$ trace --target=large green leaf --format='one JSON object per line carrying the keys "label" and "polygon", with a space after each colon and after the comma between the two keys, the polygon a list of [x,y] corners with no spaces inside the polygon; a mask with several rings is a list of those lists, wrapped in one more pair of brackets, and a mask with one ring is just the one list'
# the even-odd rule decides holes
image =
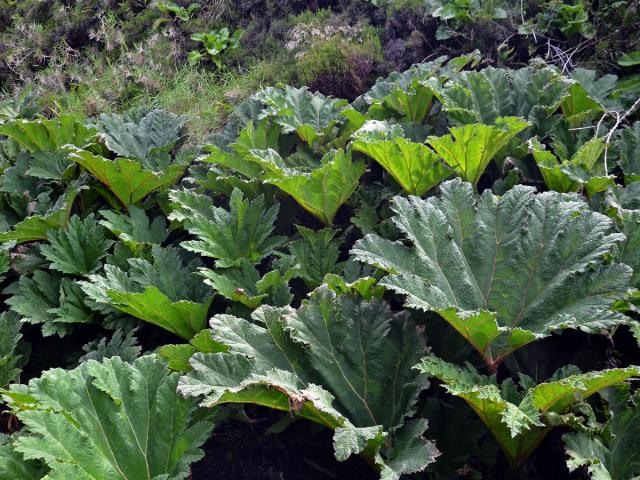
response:
{"label": "large green leaf", "polygon": [[549,432],[554,424],[547,421],[545,415],[551,413],[563,414],[575,403],[585,399],[601,390],[621,383],[631,378],[640,376],[640,367],[621,368],[571,375],[526,388],[513,398],[513,382],[509,381],[503,383],[502,387],[496,384],[495,376],[489,377],[480,374],[470,365],[460,367],[434,357],[426,357],[417,367],[419,371],[433,376],[439,379],[450,394],[463,398],[478,415],[492,432],[511,464],[516,467],[533,451]]}
{"label": "large green leaf", "polygon": [[628,321],[627,317],[611,310],[612,303],[626,295],[632,272],[626,264],[604,264],[605,258],[625,236],[611,232],[613,223],[609,218],[589,210],[586,204],[572,197],[552,192],[538,194],[530,187],[516,186],[500,198],[487,191],[480,197],[473,194],[471,185],[454,180],[442,184],[442,197],[424,200],[414,197],[393,199],[394,222],[412,244],[393,242],[371,234],[356,243],[351,253],[359,260],[381,268],[390,273],[380,283],[407,297],[405,306],[436,312],[449,323],[482,354],[488,364],[494,365],[519,347],[562,329],[575,328],[594,333]]}
{"label": "large green leaf", "polygon": [[[499,117],[517,116],[537,124],[540,120],[551,116],[560,106],[562,102],[570,93],[571,81],[562,76],[553,67],[538,69],[530,67],[515,70],[499,69],[488,67],[479,72],[469,71],[457,75],[447,82],[441,94],[443,106],[451,122],[457,125],[480,123],[490,125],[497,121]],[[540,125],[536,125],[540,131]]]}
{"label": "large green leaf", "polygon": [[43,119],[27,120],[21,119],[0,126],[0,134],[8,136],[29,152],[52,152],[67,144],[81,147],[88,143],[96,134],[96,130],[86,126],[75,117],[63,115],[52,119]]}
{"label": "large green leaf", "polygon": [[436,152],[462,179],[471,183],[475,189],[481,176],[488,165],[498,152],[508,144],[510,140],[527,127],[528,123],[518,117],[501,117],[496,120],[496,126],[477,124],[470,124],[459,127],[454,127],[450,129],[451,134],[440,137],[429,137],[428,143]]}
{"label": "large green leaf", "polygon": [[375,85],[364,95],[363,100],[370,105],[368,115],[373,118],[385,118],[394,117],[406,122],[411,122],[417,124],[423,123],[433,107],[435,98],[439,96],[440,85],[450,77],[457,77],[460,70],[470,63],[475,63],[478,59],[477,51],[468,55],[455,58],[447,62],[447,57],[443,56],[431,61],[417,64],[403,72],[394,72],[386,78],[378,79]]}
{"label": "large green leaf", "polygon": [[196,352],[205,353],[227,352],[227,347],[213,340],[210,328],[200,332],[191,339],[188,343],[164,345],[158,349],[158,354],[163,358],[168,361],[168,367],[172,370],[185,373],[192,370],[189,360]]}
{"label": "large green leaf", "polygon": [[[185,339],[189,339],[206,326],[205,322],[210,300],[204,303],[197,303],[185,300],[172,301],[156,287],[152,286],[146,287],[142,293],[118,291],[106,285],[109,304],[123,312],[163,328]],[[106,271],[107,277],[111,273]],[[103,286],[96,285],[97,289]]]}
{"label": "large green leaf", "polygon": [[19,314],[22,321],[34,324],[40,324],[44,336],[58,335],[62,337],[71,331],[74,323],[91,323],[95,321],[95,315],[84,301],[84,295],[78,283],[53,271],[37,270],[30,276],[22,275],[17,283],[10,287],[13,294],[6,302],[12,310]]}
{"label": "large green leaf", "polygon": [[298,225],[296,227],[302,238],[288,242],[288,247],[295,260],[299,270],[299,276],[312,285],[316,287],[323,283],[324,278],[328,274],[338,273],[342,267],[342,262],[338,261],[340,254],[340,241],[334,238],[338,232],[330,228],[326,228],[316,231]]}
{"label": "large green leaf", "polygon": [[254,200],[245,199],[240,190],[234,188],[229,203],[229,210],[214,206],[211,198],[197,193],[184,190],[171,192],[172,212],[168,218],[183,222],[186,229],[199,239],[180,243],[182,247],[198,254],[216,259],[216,266],[220,268],[239,266],[243,258],[256,264],[271,254],[273,250],[284,243],[286,237],[272,236],[279,206],[266,207],[264,197],[260,196]]}
{"label": "large green leaf", "polygon": [[293,298],[288,283],[290,279],[297,275],[298,269],[294,267],[272,270],[262,276],[255,266],[248,259],[243,259],[238,266],[214,270],[206,268],[200,268],[200,274],[205,278],[204,283],[210,286],[220,295],[233,302],[238,302],[251,309],[255,309],[263,303],[279,306],[288,305]]}
{"label": "large green leaf", "polygon": [[566,115],[565,107],[567,102],[572,100],[578,87],[585,92],[577,97],[585,96],[587,101],[582,100],[585,104],[584,111],[588,113],[590,118],[595,118],[595,115],[605,110],[614,111],[618,111],[622,110],[622,106],[617,99],[614,99],[614,93],[618,84],[618,76],[611,74],[606,74],[597,78],[598,74],[595,70],[590,70],[582,68],[576,68],[571,73],[571,79],[577,82],[577,85],[574,84],[571,89],[572,95],[566,99],[563,105],[563,113]]}
{"label": "large green leaf", "polygon": [[25,173],[29,176],[47,180],[55,180],[59,181],[67,179],[70,168],[73,164],[68,158],[63,150],[36,152],[31,155],[28,169]]}
{"label": "large green leaf", "polygon": [[634,271],[631,284],[635,288],[640,288],[640,210],[623,210],[616,218],[619,229],[626,237],[625,241],[620,244],[615,255],[616,260],[626,264],[632,267]]}
{"label": "large green leaf", "polygon": [[45,240],[49,231],[64,227],[68,222],[74,202],[80,191],[83,187],[78,184],[72,184],[62,196],[49,208],[44,213],[32,215],[14,225],[12,229],[6,232],[0,233],[0,242],[14,241],[19,244],[36,240]]}
{"label": "large green leaf", "polygon": [[327,97],[319,93],[310,93],[306,87],[300,88],[285,86],[284,88],[270,87],[265,89],[254,96],[254,98],[263,102],[265,107],[259,118],[272,117],[282,128],[284,133],[290,133],[294,132],[306,143],[311,146],[319,142],[323,143],[330,138],[335,126],[343,120],[341,112],[347,103],[345,100],[340,100]]}
{"label": "large green leaf", "polygon": [[19,435],[12,436],[0,434],[0,478],[14,480],[39,480],[43,478],[47,469],[37,461],[25,460],[23,455],[15,449],[12,440]]}
{"label": "large green leaf", "polygon": [[151,245],[161,245],[166,239],[169,234],[167,230],[167,222],[163,216],[157,216],[152,220],[148,217],[143,209],[130,205],[128,209],[128,215],[110,210],[101,210],[100,213],[103,218],[99,223],[108,229],[135,253],[139,253],[147,247]]}
{"label": "large green leaf", "polygon": [[421,196],[436,186],[443,180],[451,175],[452,171],[441,161],[437,154],[423,144],[412,142],[402,137],[401,128],[390,128],[382,122],[374,121],[369,121],[356,133],[356,137],[352,144],[352,148],[371,157],[383,167],[403,189],[406,193]]}
{"label": "large green leaf", "polygon": [[370,110],[370,114],[374,116],[378,116],[382,113],[382,109],[388,109],[403,120],[407,122],[418,124],[422,124],[429,113],[435,102],[436,97],[433,93],[439,90],[440,86],[440,82],[435,76],[435,72],[433,72],[431,77],[419,79],[424,75],[417,75],[412,78],[410,83],[406,84],[401,88],[397,86],[389,91],[380,101],[376,102]]}
{"label": "large green leaf", "polygon": [[13,96],[3,95],[3,99],[0,102],[0,125],[18,118],[34,118],[42,109],[40,102],[40,97],[38,93],[33,90],[29,85],[20,90],[17,94]]}
{"label": "large green leaf", "polygon": [[241,174],[249,179],[254,179],[259,178],[262,171],[261,167],[249,158],[252,150],[278,149],[278,142],[281,132],[279,127],[270,125],[267,118],[254,125],[253,121],[249,121],[245,127],[239,134],[234,143],[229,145],[229,150],[224,150],[214,145],[207,145],[206,148],[210,153],[199,158],[198,160],[223,166],[233,170]]}
{"label": "large green leaf", "polygon": [[97,127],[107,147],[113,152],[122,157],[140,160],[146,168],[154,170],[152,156],[164,147],[172,147],[178,140],[187,118],[163,110],[139,111],[134,110],[123,116],[116,114],[109,115],[101,114],[97,123]]}
{"label": "large green leaf", "polygon": [[48,243],[41,247],[41,252],[47,260],[51,262],[50,268],[69,274],[83,275],[92,273],[101,266],[100,260],[106,255],[113,242],[105,238],[105,229],[99,225],[92,214],[83,219],[77,216],[73,216],[64,228],[57,230],[51,230],[47,233]]}
{"label": "large green leaf", "polygon": [[210,292],[195,273],[200,263],[195,261],[187,262],[183,260],[177,249],[152,246],[152,262],[139,258],[129,259],[129,271],[124,271],[113,265],[105,265],[103,275],[89,275],[88,281],[78,282],[88,297],[99,303],[109,305],[128,314],[161,327],[187,340],[191,339],[198,332],[205,328],[207,312],[212,299]]}
{"label": "large green leaf", "polygon": [[333,150],[326,154],[320,167],[310,171],[287,167],[281,156],[274,150],[253,151],[254,158],[268,172],[264,179],[265,182],[270,183],[292,196],[303,208],[327,225],[332,223],[340,206],[344,204],[355,190],[359,180],[366,168],[364,162],[360,161],[352,162],[350,152],[346,153],[342,150]]}
{"label": "large green leaf", "polygon": [[[419,471],[434,459],[436,452],[432,444],[426,443],[421,438],[427,425],[422,422],[405,424],[405,418],[413,413],[418,393],[426,386],[425,378],[411,371],[411,366],[421,354],[424,346],[415,326],[403,316],[394,318],[389,308],[378,300],[368,302],[337,296],[325,287],[319,287],[300,309],[263,307],[253,313],[253,322],[227,315],[216,315],[211,322],[213,340],[229,348],[228,353],[195,354],[191,361],[193,371],[181,379],[179,390],[188,396],[203,396],[201,405],[210,407],[226,403],[253,403],[291,412],[335,430],[334,443],[337,458],[342,461],[352,454],[362,453],[379,463],[383,471],[382,478],[397,479],[401,474]],[[409,462],[406,448],[416,456]],[[387,441],[383,446],[381,441],[392,432]]]}
{"label": "large green leaf", "polygon": [[140,355],[141,348],[138,344],[135,335],[136,329],[130,331],[125,335],[123,331],[119,329],[112,334],[111,338],[103,337],[98,340],[95,340],[83,346],[82,349],[85,353],[77,360],[80,362],[91,360],[101,361],[105,359],[117,356],[124,361],[131,363]]}
{"label": "large green leaf", "polygon": [[15,441],[16,449],[28,459],[42,459],[51,469],[46,478],[53,480],[162,480],[185,480],[190,474],[189,465],[203,456],[200,446],[206,441],[212,426],[210,422],[194,420],[195,401],[180,397],[176,392],[178,374],[171,374],[161,360],[154,355],[147,355],[129,364],[116,357],[99,362],[91,359],[73,370],[52,369],[30,382],[28,386],[14,386],[4,395],[13,411],[24,424],[26,432]]}
{"label": "large green leaf", "polygon": [[597,164],[605,149],[604,138],[594,138],[579,146],[570,159],[560,158],[550,151],[546,150],[537,142],[531,142],[533,156],[548,188],[558,192],[577,192],[584,187],[591,196],[598,191],[602,191],[614,183],[614,176],[604,176],[603,163]]}
{"label": "large green leaf", "polygon": [[585,432],[568,433],[562,436],[568,453],[567,464],[571,472],[584,465],[593,480],[637,480],[640,476],[640,399],[638,395],[629,396],[627,387],[606,392],[605,397],[609,401],[610,418],[604,431],[599,435],[590,435]]}
{"label": "large green leaf", "polygon": [[615,220],[619,232],[625,235],[625,240],[619,243],[613,254],[615,261],[626,264],[633,268],[633,273],[631,284],[636,289],[640,288],[640,183],[635,182],[625,187],[616,185],[608,189],[602,197],[603,202],[600,206],[601,211]]}
{"label": "large green leaf", "polygon": [[111,191],[125,207],[139,202],[153,191],[166,188],[176,183],[184,173],[189,164],[188,161],[170,164],[162,171],[156,171],[145,168],[139,161],[125,158],[118,158],[114,160],[110,160],[81,149],[69,146],[67,149],[69,153],[69,158],[85,168]]}

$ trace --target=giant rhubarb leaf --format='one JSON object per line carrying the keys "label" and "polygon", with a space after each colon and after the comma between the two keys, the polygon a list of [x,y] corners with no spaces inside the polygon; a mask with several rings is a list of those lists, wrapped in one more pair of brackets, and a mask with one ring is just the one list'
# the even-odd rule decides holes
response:
{"label": "giant rhubarb leaf", "polygon": [[55,203],[43,213],[29,216],[15,225],[8,231],[0,233],[0,242],[14,241],[19,244],[36,240],[46,240],[49,231],[64,227],[68,222],[74,202],[80,191],[83,187],[78,183],[73,183],[62,196],[61,195]]}
{"label": "giant rhubarb leaf", "polygon": [[14,120],[20,118],[26,119],[35,117],[42,109],[40,102],[40,95],[29,86],[21,89],[18,94],[13,96],[7,95],[0,102],[0,125]]}
{"label": "giant rhubarb leaf", "polygon": [[435,152],[423,144],[412,142],[402,137],[402,130],[398,127],[389,127],[384,122],[368,121],[356,134],[356,138],[352,144],[353,149],[363,153],[372,158],[384,168],[403,189],[406,193],[421,196],[436,186],[443,180],[451,175],[452,171],[444,164]]}
{"label": "giant rhubarb leaf", "polygon": [[128,214],[119,213],[112,210],[101,210],[100,213],[103,218],[99,223],[108,229],[124,243],[134,253],[140,253],[146,248],[151,245],[161,245],[166,239],[169,234],[164,216],[157,216],[152,220],[148,217],[143,209],[131,205],[128,210]]}
{"label": "giant rhubarb leaf", "polygon": [[213,341],[229,348],[227,353],[194,354],[190,362],[194,370],[180,380],[179,391],[190,396],[203,396],[201,405],[209,407],[226,403],[252,403],[290,412],[335,430],[334,445],[337,459],[343,460],[352,454],[361,453],[378,463],[382,470],[381,478],[398,479],[401,474],[420,471],[433,460],[437,452],[432,444],[421,439],[427,424],[419,419],[405,423],[405,417],[412,415],[418,394],[426,385],[426,378],[411,372],[411,366],[421,354],[423,345],[415,326],[403,316],[394,317],[388,307],[378,300],[368,302],[338,296],[324,286],[316,290],[300,309],[263,307],[254,312],[252,322],[228,315],[216,315],[211,322]]}
{"label": "giant rhubarb leaf", "polygon": [[53,480],[161,480],[183,480],[190,475],[189,465],[203,456],[200,446],[206,441],[212,426],[210,422],[194,420],[195,401],[179,397],[176,391],[179,374],[169,373],[164,363],[154,355],[147,355],[129,364],[116,357],[99,362],[91,359],[73,370],[51,369],[38,378],[30,381],[28,386],[14,386],[4,395],[13,411],[25,426],[25,433],[15,440],[15,448],[27,459],[42,459],[51,469],[46,478]]}
{"label": "giant rhubarb leaf", "polygon": [[334,128],[343,120],[341,112],[347,103],[345,100],[340,100],[327,97],[319,93],[310,93],[306,87],[300,88],[288,86],[283,88],[269,87],[255,95],[254,98],[263,102],[266,106],[260,115],[260,119],[270,117],[274,118],[277,124],[282,127],[283,134],[295,132],[301,140],[311,146],[319,142],[324,143],[327,139],[331,139]]}
{"label": "giant rhubarb leaf", "polygon": [[41,252],[47,260],[51,262],[50,268],[69,274],[91,274],[101,266],[100,260],[106,255],[113,242],[105,238],[105,229],[96,222],[92,214],[83,219],[77,216],[73,216],[65,228],[57,230],[51,230],[47,233],[48,243],[41,247]]}
{"label": "giant rhubarb leaf", "polygon": [[555,69],[550,67],[539,69],[528,67],[516,70],[498,69],[490,67],[479,72],[469,71],[455,76],[446,84],[441,96],[443,107],[452,123],[459,125],[475,123],[493,124],[499,117],[510,116],[518,116],[534,123],[552,115],[570,94],[571,80],[564,77]]}
{"label": "giant rhubarb leaf", "polygon": [[527,127],[528,123],[518,117],[501,117],[496,120],[496,126],[477,124],[470,124],[459,127],[454,127],[450,129],[451,134],[440,137],[429,137],[428,143],[463,180],[470,182],[476,187],[484,171],[496,154],[509,143],[511,139]]}
{"label": "giant rhubarb leaf", "polygon": [[[480,374],[470,365],[460,367],[443,361],[435,357],[427,357],[417,366],[418,370],[438,378],[449,393],[464,399],[478,415],[491,431],[502,448],[510,463],[516,467],[533,451],[549,432],[553,425],[563,418],[556,416],[555,423],[549,423],[545,417],[550,414],[563,414],[575,403],[585,399],[601,390],[621,383],[631,378],[640,376],[640,367],[620,368],[566,376],[519,391],[512,381],[504,382],[501,388],[495,381],[495,376],[489,377]],[[533,383],[529,378],[526,383]]]}
{"label": "giant rhubarb leaf", "polygon": [[242,259],[239,265],[235,267],[212,270],[207,268],[200,268],[200,274],[205,278],[204,283],[210,286],[220,295],[234,302],[238,302],[251,309],[255,309],[263,303],[278,306],[288,305],[293,299],[288,282],[298,274],[297,266],[281,265],[261,276],[257,268],[248,259]]}
{"label": "giant rhubarb leaf", "polygon": [[618,83],[616,75],[608,74],[596,79],[596,71],[577,68],[571,72],[571,77],[574,82],[570,88],[570,95],[562,101],[562,113],[570,126],[577,127],[598,118],[605,111],[622,111],[623,107],[617,99],[613,99],[611,95],[616,88]]}
{"label": "giant rhubarb leaf", "polygon": [[222,268],[239,266],[243,258],[255,264],[259,263],[262,259],[271,254],[273,250],[284,243],[285,237],[271,235],[278,212],[278,205],[266,207],[264,197],[260,196],[254,200],[245,199],[240,190],[234,188],[229,203],[229,210],[214,206],[211,198],[194,192],[184,191],[171,191],[170,196],[173,210],[169,218],[183,222],[186,229],[199,239],[182,242],[181,247],[207,257],[215,258],[217,267]]}
{"label": "giant rhubarb leaf", "polygon": [[636,394],[630,397],[628,393],[628,388],[621,388],[608,390],[604,395],[609,403],[609,413],[610,417],[605,429],[598,435],[590,435],[585,432],[580,432],[565,434],[563,438],[567,452],[567,466],[571,472],[584,466],[594,480],[637,480],[640,476],[640,396]]}
{"label": "giant rhubarb leaf", "polygon": [[516,349],[561,329],[574,328],[594,333],[627,321],[627,317],[610,309],[613,303],[626,295],[632,272],[628,266],[620,264],[605,264],[604,259],[625,236],[610,231],[614,223],[603,215],[593,212],[578,198],[550,192],[537,195],[532,187],[516,186],[500,198],[487,191],[480,197],[473,194],[471,185],[454,180],[442,184],[442,197],[424,200],[414,197],[394,199],[395,223],[411,243],[411,247],[370,234],[356,243],[352,252],[358,260],[377,266],[390,273],[380,283],[407,297],[405,304],[409,307],[436,312],[449,323],[482,354],[488,364],[494,365]]}
{"label": "giant rhubarb leaf", "polygon": [[55,271],[36,270],[31,276],[23,275],[3,293],[14,293],[6,302],[12,310],[19,314],[23,322],[41,325],[43,336],[57,335],[63,336],[70,332],[74,323],[93,323],[95,315],[84,301],[84,295],[78,283],[68,277],[64,277]]}
{"label": "giant rhubarb leaf", "polygon": [[224,150],[215,145],[210,144],[205,147],[210,153],[209,155],[204,155],[198,158],[199,161],[207,162],[226,167],[246,177],[249,181],[260,177],[263,171],[260,165],[255,163],[250,156],[251,150],[258,150],[277,149],[281,132],[279,127],[271,125],[267,118],[254,125],[253,121],[249,121],[245,127],[240,133],[234,143],[229,144],[228,149]]}
{"label": "giant rhubarb leaf", "polygon": [[615,253],[616,260],[624,263],[630,266],[634,269],[631,285],[636,289],[640,288],[640,210],[622,210],[616,217],[616,221],[619,229],[626,237],[625,241],[621,243]]}
{"label": "giant rhubarb leaf", "polygon": [[531,152],[549,189],[559,192],[576,192],[584,187],[590,196],[599,191],[606,190],[607,186],[614,184],[614,176],[604,176],[603,164],[598,164],[598,161],[605,149],[604,138],[594,138],[581,145],[570,159],[560,159],[550,151],[544,150],[542,145],[537,142],[530,142]]}
{"label": "giant rhubarb leaf", "polygon": [[96,130],[88,127],[78,121],[77,117],[69,116],[61,116],[52,119],[18,120],[0,126],[0,134],[8,136],[26,150],[32,153],[41,152],[52,152],[65,145],[69,144],[81,147],[88,143],[96,134]]}
{"label": "giant rhubarb leaf", "polygon": [[477,62],[477,51],[468,55],[452,59],[445,64],[447,57],[443,56],[431,61],[417,64],[403,72],[394,72],[386,78],[378,79],[375,85],[363,96],[363,100],[370,105],[368,115],[373,118],[383,118],[396,117],[402,121],[422,124],[430,112],[441,89],[441,83],[451,77],[457,77],[460,70],[468,64]]}
{"label": "giant rhubarb leaf", "polygon": [[616,141],[616,145],[619,151],[619,164],[624,174],[625,183],[629,184],[640,179],[640,157],[637,152],[640,150],[640,121],[636,121],[632,126],[622,129],[619,133]]}
{"label": "giant rhubarb leaf", "polygon": [[195,261],[187,262],[183,260],[177,249],[152,246],[152,262],[137,257],[129,260],[130,267],[126,272],[113,265],[105,265],[103,275],[89,275],[89,281],[78,282],[87,296],[97,302],[108,305],[128,314],[161,327],[187,340],[191,339],[198,332],[205,328],[207,312],[212,299],[210,292],[195,273],[199,263]]}
{"label": "giant rhubarb leaf", "polygon": [[338,232],[330,228],[326,228],[316,231],[298,225],[296,227],[302,238],[300,239],[289,241],[287,245],[298,267],[300,277],[314,287],[316,287],[323,283],[324,278],[328,274],[335,274],[339,273],[343,266],[343,262],[339,262],[340,250],[341,241],[334,238]]}
{"label": "giant rhubarb leaf", "polygon": [[165,111],[156,109],[149,111],[133,109],[123,116],[116,114],[110,115],[100,114],[97,127],[104,140],[107,147],[121,157],[137,159],[147,163],[153,161],[152,157],[158,154],[159,150],[173,147],[180,137],[187,118]]}
{"label": "giant rhubarb leaf", "polygon": [[350,151],[346,153],[342,150],[332,150],[323,157],[321,167],[308,171],[297,168],[289,168],[279,154],[274,149],[253,151],[254,158],[267,172],[264,181],[272,184],[290,195],[306,210],[327,225],[332,223],[340,206],[345,203],[357,187],[359,180],[366,168],[364,162],[360,161],[352,162]]}
{"label": "giant rhubarb leaf", "polygon": [[43,478],[47,469],[37,461],[25,460],[23,455],[16,450],[12,440],[18,437],[17,433],[12,436],[0,434],[0,478],[15,480],[39,480]]}
{"label": "giant rhubarb leaf", "polygon": [[71,146],[66,146],[69,158],[85,168],[111,191],[125,207],[140,201],[155,190],[167,188],[178,181],[189,165],[189,161],[182,161],[170,164],[160,171],[152,170],[143,166],[141,162],[137,160],[122,158],[111,160],[81,149]]}

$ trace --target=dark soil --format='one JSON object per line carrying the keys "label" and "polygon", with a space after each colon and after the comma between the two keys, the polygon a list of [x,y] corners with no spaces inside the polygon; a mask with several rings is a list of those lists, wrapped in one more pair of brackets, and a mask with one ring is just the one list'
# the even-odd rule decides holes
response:
{"label": "dark soil", "polygon": [[224,479],[229,480],[317,480],[343,479],[376,480],[378,476],[371,466],[359,458],[354,456],[345,462],[338,462],[333,456],[332,432],[305,421],[297,421],[282,433],[270,434],[266,431],[276,422],[282,418],[282,414],[262,409],[257,409],[249,414],[255,422],[251,424],[231,421],[216,428],[208,442],[204,445],[205,457],[192,467],[192,480]]}

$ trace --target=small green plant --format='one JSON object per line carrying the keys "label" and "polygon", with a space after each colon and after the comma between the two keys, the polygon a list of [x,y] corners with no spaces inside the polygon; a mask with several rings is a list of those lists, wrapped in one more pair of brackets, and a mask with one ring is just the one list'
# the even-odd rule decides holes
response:
{"label": "small green plant", "polygon": [[232,35],[226,26],[216,31],[197,33],[192,35],[191,39],[202,44],[202,46],[205,52],[194,50],[189,53],[188,58],[190,64],[195,65],[204,59],[208,55],[218,69],[222,67],[222,54],[228,51],[237,49],[240,45],[240,41],[244,34],[244,30],[240,29],[235,30]]}
{"label": "small green plant", "polygon": [[535,16],[525,21],[518,29],[521,34],[546,34],[553,30],[559,30],[566,38],[584,38],[589,39],[594,37],[595,33],[595,29],[589,17],[589,14],[582,3],[578,3],[572,5],[557,1],[553,1],[546,4],[544,9]]}
{"label": "small green plant", "polygon": [[173,14],[182,21],[185,22],[191,19],[194,12],[202,7],[197,3],[192,3],[186,8],[172,2],[158,1],[157,6],[160,11],[164,13],[169,13]]}
{"label": "small green plant", "polygon": [[458,30],[464,25],[476,22],[489,22],[504,19],[508,17],[508,13],[505,2],[498,0],[482,0],[478,1],[456,0],[427,0],[425,3],[425,9],[429,15],[444,22],[439,25],[436,35],[438,39],[443,40],[455,36]]}

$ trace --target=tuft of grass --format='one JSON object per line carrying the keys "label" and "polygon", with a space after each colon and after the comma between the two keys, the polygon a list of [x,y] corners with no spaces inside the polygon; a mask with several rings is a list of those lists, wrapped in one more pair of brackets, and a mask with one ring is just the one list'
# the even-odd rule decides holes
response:
{"label": "tuft of grass", "polygon": [[209,71],[187,66],[180,69],[162,85],[158,94],[142,96],[136,99],[136,104],[145,105],[152,104],[179,114],[186,115],[188,119],[188,142],[192,144],[202,143],[207,136],[217,131],[223,127],[229,114],[233,111],[234,107],[261,88],[276,83],[281,79],[275,77],[276,67],[270,63],[260,62],[243,71],[226,70]]}
{"label": "tuft of grass", "polygon": [[55,91],[45,96],[45,102],[51,105],[51,109],[59,113],[75,113],[93,117],[99,113],[121,113],[135,106],[153,106],[187,116],[187,142],[191,145],[201,144],[210,135],[223,127],[228,116],[236,105],[261,88],[288,80],[287,67],[274,62],[262,61],[241,70],[233,69],[210,70],[186,64],[174,71],[158,72],[143,67],[124,78],[122,74],[122,65],[118,62],[108,65],[97,65],[84,74],[84,78],[93,80],[83,82],[67,91]]}

